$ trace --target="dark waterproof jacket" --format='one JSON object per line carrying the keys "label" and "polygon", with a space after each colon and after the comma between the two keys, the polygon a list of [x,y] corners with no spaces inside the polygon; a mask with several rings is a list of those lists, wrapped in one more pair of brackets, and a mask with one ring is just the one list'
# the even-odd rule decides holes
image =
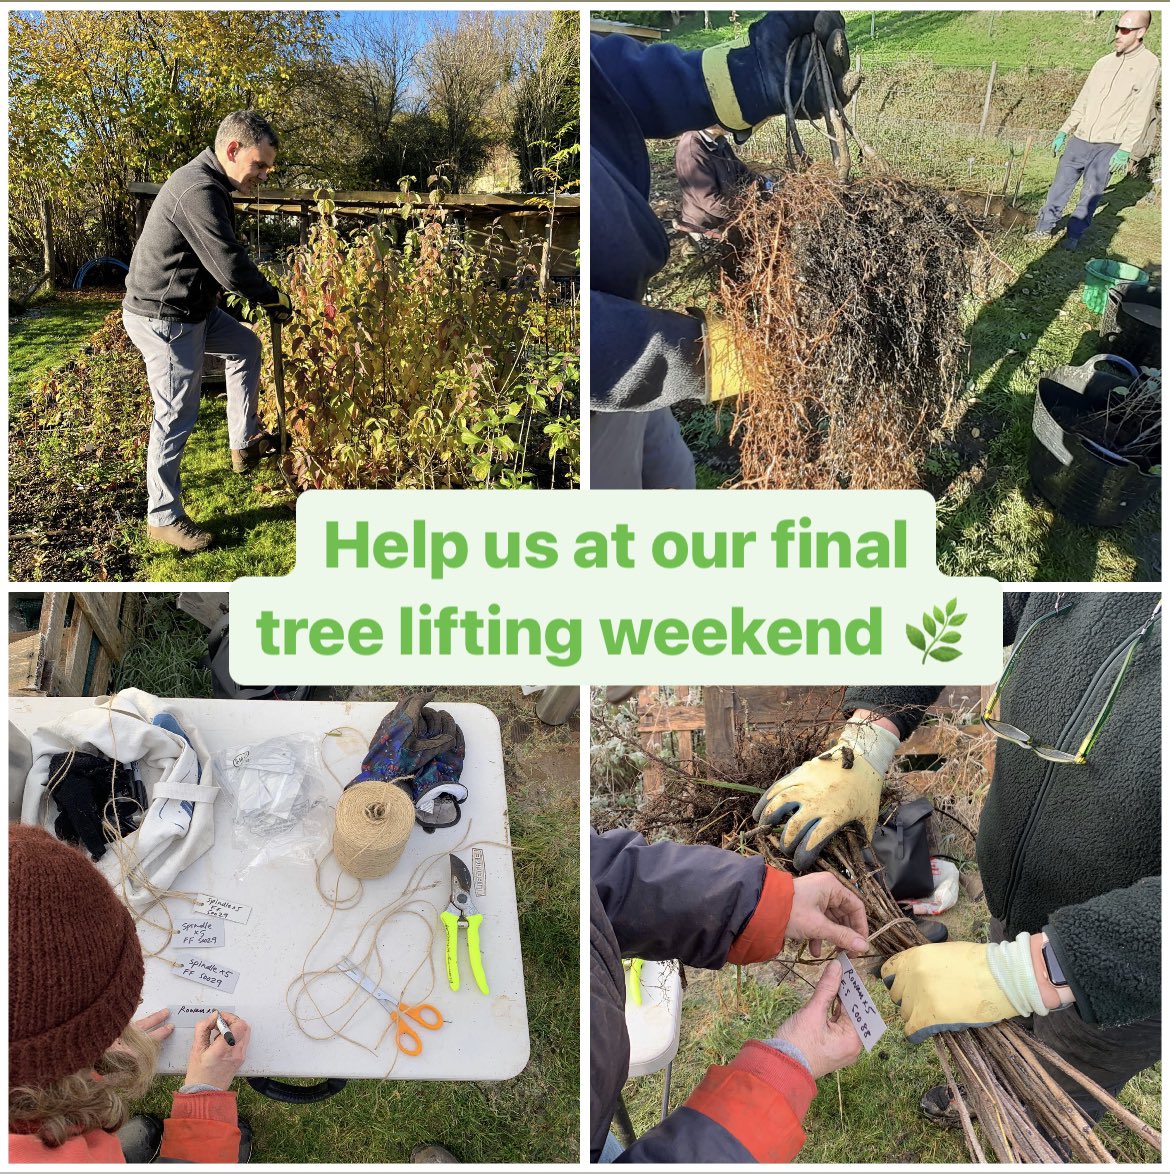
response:
{"label": "dark waterproof jacket", "polygon": [[211,314],[221,290],[237,293],[258,304],[274,303],[279,293],[257,268],[236,236],[233,186],[210,147],[168,177],[154,200],[132,255],[123,304],[125,311],[142,317],[192,323],[203,321]]}
{"label": "dark waterproof jacket", "polygon": [[[624,1012],[625,986],[622,958],[679,959],[684,965],[715,969],[729,962],[745,963],[774,957],[781,947],[791,911],[792,877],[766,867],[760,857],[747,858],[711,847],[661,843],[649,845],[635,832],[613,831],[601,836],[591,832],[590,989],[590,1160],[598,1161],[629,1069],[630,1047]],[[728,1065],[713,1065],[682,1107],[637,1140],[618,1160],[627,1162],[710,1163],[788,1162],[804,1144],[802,1120],[817,1088],[802,1064],[758,1041],[749,1041]]]}
{"label": "dark waterproof jacket", "polygon": [[650,279],[664,267],[670,254],[667,234],[649,204],[650,169],[646,138],[672,138],[685,131],[702,129],[717,122],[703,78],[700,52],[685,52],[670,44],[644,45],[624,36],[591,37],[591,233],[596,246],[591,257],[591,408],[600,411],[652,411],[690,400],[703,401],[706,395],[699,320],[688,315],[641,305]]}
{"label": "dark waterproof jacket", "polygon": [[[979,828],[977,854],[990,912],[1005,922],[1006,936],[1046,930],[1077,999],[1076,1008],[1087,1023],[1118,1026],[1160,1013],[1161,621],[1156,620],[1136,652],[1101,735],[1083,765],[1053,764],[1002,739],[997,740],[995,770]],[[1147,622],[1160,596],[1135,592],[1063,593],[1073,609],[1044,620],[1022,647],[1001,697],[1001,717],[1032,736],[1035,742],[1075,752],[1102,709],[1134,635]],[[866,708],[888,714],[906,737],[942,690],[907,687],[856,687],[845,693],[845,712]],[[1054,609],[1056,593],[1006,593],[1004,597],[1004,645],[1020,640],[1032,622]]]}
{"label": "dark waterproof jacket", "polygon": [[760,177],[738,158],[726,136],[710,138],[697,131],[689,131],[679,137],[675,151],[675,171],[680,190],[681,202],[677,225],[687,231],[702,232],[721,229],[729,217],[730,203],[739,189],[751,184]]}

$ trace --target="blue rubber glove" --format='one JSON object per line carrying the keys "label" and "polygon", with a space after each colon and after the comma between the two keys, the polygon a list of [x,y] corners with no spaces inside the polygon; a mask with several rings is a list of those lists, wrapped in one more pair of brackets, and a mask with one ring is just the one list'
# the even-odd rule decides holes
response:
{"label": "blue rubber glove", "polygon": [[1130,151],[1118,149],[1112,156],[1110,160],[1110,174],[1116,174],[1119,172],[1123,172],[1127,169],[1130,158]]}
{"label": "blue rubber glove", "polygon": [[1062,131],[1057,133],[1053,141],[1052,146],[1053,155],[1058,156],[1060,155],[1068,138],[1068,134]]}

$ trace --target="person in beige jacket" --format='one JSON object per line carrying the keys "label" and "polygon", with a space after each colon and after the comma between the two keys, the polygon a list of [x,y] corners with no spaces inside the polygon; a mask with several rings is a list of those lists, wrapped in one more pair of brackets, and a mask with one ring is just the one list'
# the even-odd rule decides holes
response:
{"label": "person in beige jacket", "polygon": [[1158,58],[1143,45],[1153,15],[1149,11],[1125,11],[1115,25],[1114,51],[1095,62],[1069,114],[1053,142],[1053,153],[1062,157],[1033,235],[1047,238],[1055,228],[1079,179],[1082,183],[1080,201],[1069,220],[1064,248],[1076,250],[1113,173],[1126,170],[1133,148],[1146,130],[1157,94],[1160,69]]}

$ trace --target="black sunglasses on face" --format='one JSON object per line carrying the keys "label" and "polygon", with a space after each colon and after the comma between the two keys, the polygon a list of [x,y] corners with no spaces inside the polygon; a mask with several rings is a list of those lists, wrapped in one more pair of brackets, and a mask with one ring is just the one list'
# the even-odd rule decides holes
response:
{"label": "black sunglasses on face", "polygon": [[1141,31],[1143,29],[1136,27],[1127,27],[1119,25],[1115,25],[1115,32],[1126,34]]}

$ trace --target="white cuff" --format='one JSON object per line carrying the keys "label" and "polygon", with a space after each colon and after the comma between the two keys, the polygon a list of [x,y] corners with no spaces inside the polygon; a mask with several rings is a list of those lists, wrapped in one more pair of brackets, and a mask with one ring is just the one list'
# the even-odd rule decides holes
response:
{"label": "white cuff", "polygon": [[851,721],[844,726],[837,739],[838,744],[848,746],[863,757],[883,779],[887,774],[900,744],[898,735],[876,724],[874,720]]}
{"label": "white cuff", "polygon": [[1014,941],[987,944],[987,960],[991,974],[1020,1016],[1032,1014],[1046,1016],[1050,1010],[1044,1004],[1032,962],[1029,933],[1021,932]]}

